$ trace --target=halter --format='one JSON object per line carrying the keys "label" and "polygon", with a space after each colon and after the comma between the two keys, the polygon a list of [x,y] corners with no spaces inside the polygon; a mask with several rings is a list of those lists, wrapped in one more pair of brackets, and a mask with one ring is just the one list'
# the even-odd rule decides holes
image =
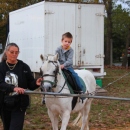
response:
{"label": "halter", "polygon": [[[50,62],[54,64],[56,68],[54,72],[54,75],[47,74],[43,74],[42,77],[50,76],[55,78],[54,81],[54,82],[47,80],[43,80],[42,83],[43,83],[47,82],[51,84],[54,89],[57,85],[58,79],[57,81],[57,76],[59,72],[59,66],[57,65],[57,61],[49,61],[51,60],[47,61],[50,63]],[[55,65],[55,63],[56,63],[56,64]]]}

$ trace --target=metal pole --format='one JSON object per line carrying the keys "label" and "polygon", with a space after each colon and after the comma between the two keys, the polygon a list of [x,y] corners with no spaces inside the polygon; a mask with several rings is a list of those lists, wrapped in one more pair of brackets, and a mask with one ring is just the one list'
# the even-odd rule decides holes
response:
{"label": "metal pole", "polygon": [[40,92],[27,90],[26,89],[25,94],[40,94],[47,95],[51,95],[57,97],[55,96],[60,96],[73,97],[83,97],[90,98],[103,99],[116,100],[129,101],[130,101],[130,98],[122,98],[116,97],[102,96],[94,96],[86,94],[73,94],[61,93],[47,92]]}

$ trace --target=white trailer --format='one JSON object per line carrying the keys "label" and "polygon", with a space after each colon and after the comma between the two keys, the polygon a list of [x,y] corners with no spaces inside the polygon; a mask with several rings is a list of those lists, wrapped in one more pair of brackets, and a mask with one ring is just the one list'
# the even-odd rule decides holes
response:
{"label": "white trailer", "polygon": [[9,13],[9,42],[14,42],[19,45],[20,49],[19,59],[20,59],[27,63],[30,67],[33,72],[38,72],[41,65],[40,55],[54,54],[57,47],[61,45],[61,37],[63,33],[68,32],[72,33],[73,39],[72,47],[74,50],[74,67],[81,69],[87,69],[93,72],[95,77],[102,77],[105,75],[104,68],[104,5],[100,4],[67,3],[61,2],[48,2],[44,1],[15,11]]}

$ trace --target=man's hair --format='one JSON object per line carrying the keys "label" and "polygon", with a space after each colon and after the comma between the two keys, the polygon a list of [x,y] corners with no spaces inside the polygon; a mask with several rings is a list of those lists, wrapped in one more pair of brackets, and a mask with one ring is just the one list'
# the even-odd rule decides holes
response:
{"label": "man's hair", "polygon": [[1,62],[7,59],[6,55],[6,51],[8,51],[10,47],[14,46],[18,48],[18,52],[19,50],[19,48],[17,44],[15,43],[8,43],[10,44],[6,44],[8,45],[6,46],[2,56],[1,58]]}
{"label": "man's hair", "polygon": [[11,43],[7,44],[7,46],[5,48],[6,52],[10,47],[14,46],[18,48],[18,52],[19,50],[19,48],[17,44],[15,43]]}
{"label": "man's hair", "polygon": [[72,34],[69,32],[67,32],[62,35],[62,40],[65,38],[73,38]]}

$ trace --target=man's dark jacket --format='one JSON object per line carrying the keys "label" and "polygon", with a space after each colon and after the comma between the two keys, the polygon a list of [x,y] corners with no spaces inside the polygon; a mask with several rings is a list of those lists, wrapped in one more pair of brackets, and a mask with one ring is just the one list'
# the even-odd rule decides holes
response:
{"label": "man's dark jacket", "polygon": [[[8,95],[11,92],[13,92],[15,86],[10,84],[5,83],[5,80],[6,72],[9,71],[17,75],[18,77],[18,87],[22,87],[21,88],[33,90],[38,88],[39,86],[36,85],[36,81],[32,75],[30,68],[27,64],[20,60],[18,60],[18,62],[14,69],[12,70],[9,69],[6,63],[6,61],[1,62],[0,65],[0,107],[2,106],[3,98],[4,95]],[[17,95],[19,96],[15,98],[19,98],[20,100],[18,104],[16,104],[16,107],[20,107],[20,109],[26,109],[29,104],[29,96],[24,94],[20,94],[22,95]]]}

